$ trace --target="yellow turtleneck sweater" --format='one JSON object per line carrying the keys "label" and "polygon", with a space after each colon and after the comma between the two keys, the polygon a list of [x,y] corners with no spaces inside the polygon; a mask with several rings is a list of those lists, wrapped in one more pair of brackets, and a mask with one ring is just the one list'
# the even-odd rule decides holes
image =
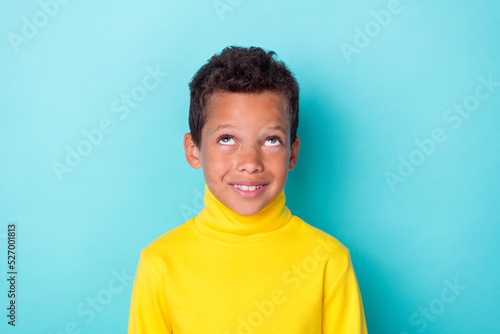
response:
{"label": "yellow turtleneck sweater", "polygon": [[149,334],[171,333],[180,334],[254,334],[262,333],[303,334],[329,333],[342,334],[367,333],[361,297],[348,250],[336,239],[324,232],[311,226],[292,214],[285,204],[284,191],[260,212],[251,216],[242,216],[233,212],[216,199],[205,185],[205,207],[198,216],[158,238],[142,251],[134,283],[131,305],[128,333]]}

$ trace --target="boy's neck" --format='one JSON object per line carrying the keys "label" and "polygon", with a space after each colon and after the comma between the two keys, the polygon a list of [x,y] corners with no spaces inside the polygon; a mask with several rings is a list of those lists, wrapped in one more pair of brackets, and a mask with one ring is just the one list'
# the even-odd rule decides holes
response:
{"label": "boy's neck", "polygon": [[292,216],[290,211],[285,205],[285,197],[284,190],[269,204],[258,213],[250,216],[243,216],[236,213],[225,206],[210,192],[209,188],[205,184],[205,195],[204,199],[205,207],[195,219],[195,225],[203,232],[209,233],[219,237],[227,237],[231,239],[240,236],[247,236],[268,233],[279,229],[286,225]]}

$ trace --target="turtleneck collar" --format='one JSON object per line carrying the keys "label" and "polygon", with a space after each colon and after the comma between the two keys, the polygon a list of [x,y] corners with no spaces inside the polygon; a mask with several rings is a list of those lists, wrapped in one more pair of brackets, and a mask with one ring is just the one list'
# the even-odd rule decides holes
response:
{"label": "turtleneck collar", "polygon": [[260,242],[282,232],[287,229],[287,224],[292,216],[291,212],[285,205],[285,197],[284,190],[270,203],[258,213],[250,216],[245,216],[237,214],[223,204],[212,194],[207,185],[205,185],[205,190],[204,201],[205,207],[193,221],[195,228],[205,235],[218,240],[237,243],[254,242]]}

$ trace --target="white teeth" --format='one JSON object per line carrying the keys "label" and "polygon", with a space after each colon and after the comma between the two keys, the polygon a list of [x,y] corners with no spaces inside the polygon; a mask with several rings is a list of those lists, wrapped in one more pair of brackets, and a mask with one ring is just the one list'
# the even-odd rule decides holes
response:
{"label": "white teeth", "polygon": [[232,185],[236,188],[246,191],[254,191],[262,187],[262,185],[254,186],[237,185]]}

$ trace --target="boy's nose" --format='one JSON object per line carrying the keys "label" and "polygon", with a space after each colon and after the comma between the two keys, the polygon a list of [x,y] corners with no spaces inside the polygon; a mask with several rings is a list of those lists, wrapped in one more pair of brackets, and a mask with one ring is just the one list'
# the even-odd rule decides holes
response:
{"label": "boy's nose", "polygon": [[237,158],[237,171],[245,171],[249,173],[261,172],[263,169],[263,165],[262,158],[260,152],[258,148],[252,148],[249,147],[245,148],[241,148]]}

